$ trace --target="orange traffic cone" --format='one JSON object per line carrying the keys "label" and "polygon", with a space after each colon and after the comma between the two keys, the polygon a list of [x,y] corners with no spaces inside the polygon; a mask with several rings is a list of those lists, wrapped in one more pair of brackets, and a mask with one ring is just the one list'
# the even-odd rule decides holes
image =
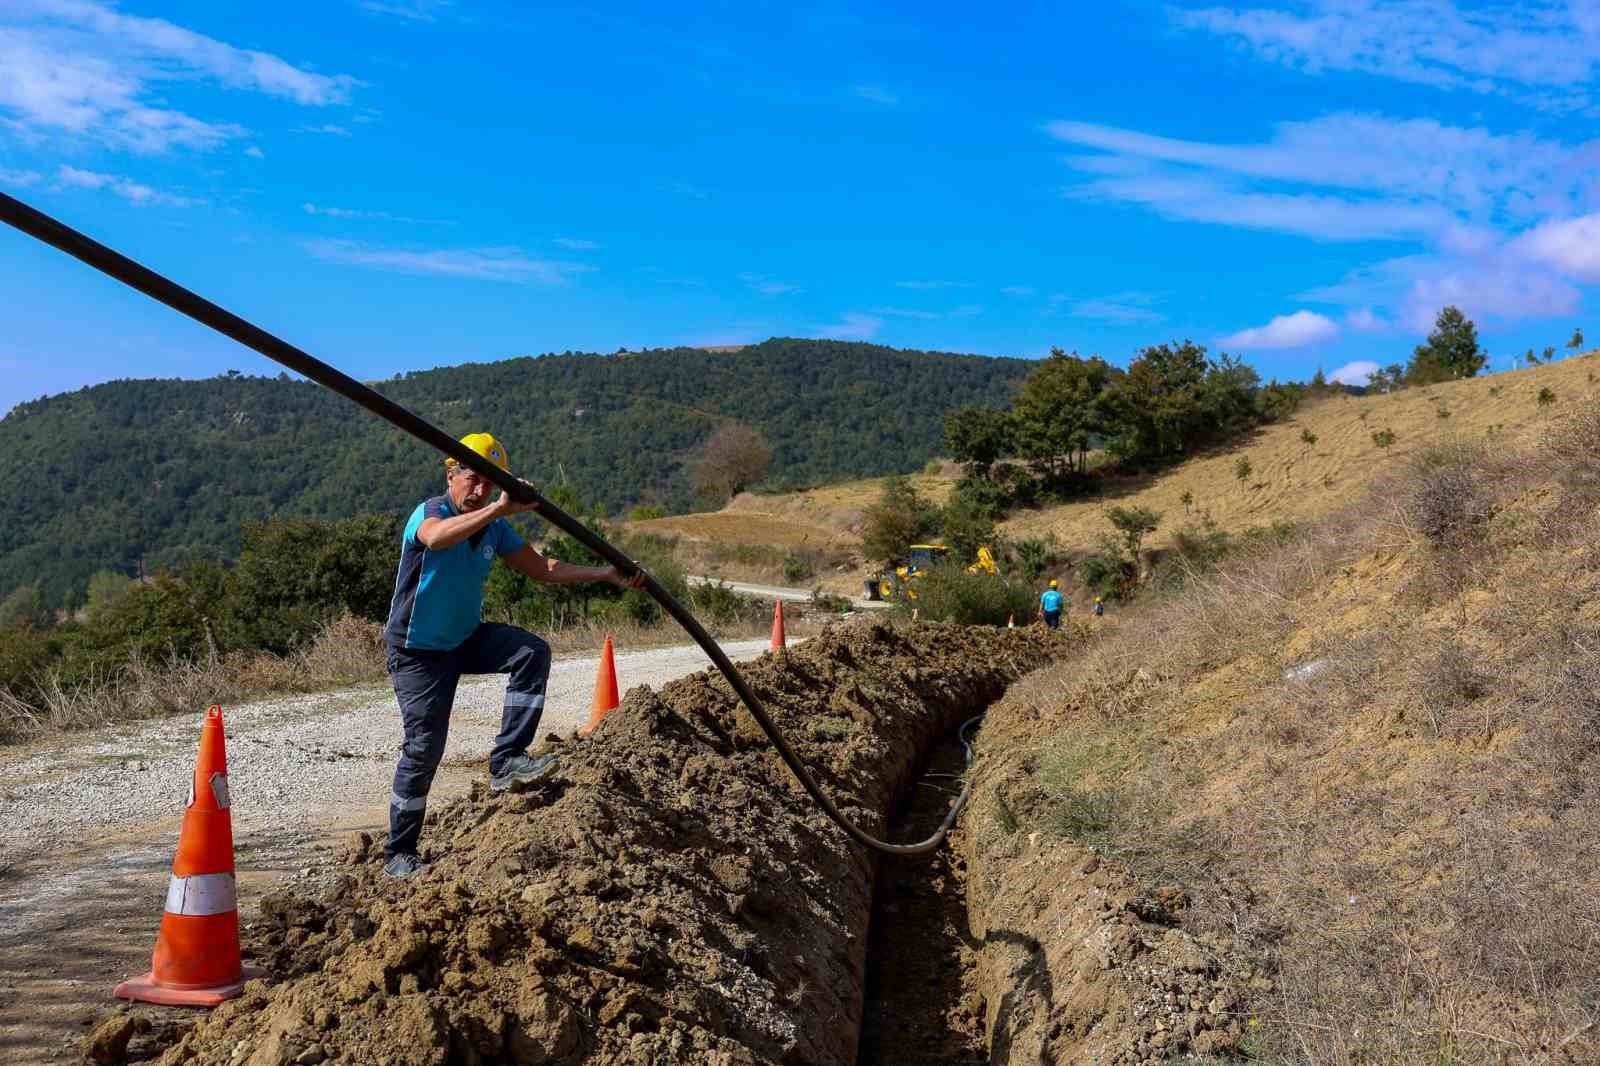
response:
{"label": "orange traffic cone", "polygon": [[245,981],[263,975],[263,970],[242,967],[222,710],[215,705],[206,712],[196,764],[170,880],[161,927],[154,947],[151,971],[115,986],[116,997],[165,1005],[212,1007],[241,994]]}
{"label": "orange traffic cone", "polygon": [[587,724],[578,731],[578,736],[586,735],[594,730],[608,713],[618,707],[620,702],[615,668],[613,638],[608,635],[605,639],[600,659],[592,703],[591,716]]}
{"label": "orange traffic cone", "polygon": [[1014,614],[1010,614],[1012,615],[1008,615],[1008,620],[1007,629],[1015,629],[1015,623]]}
{"label": "orange traffic cone", "polygon": [[775,600],[775,612],[771,638],[771,650],[785,650],[786,642],[782,604],[782,600]]}

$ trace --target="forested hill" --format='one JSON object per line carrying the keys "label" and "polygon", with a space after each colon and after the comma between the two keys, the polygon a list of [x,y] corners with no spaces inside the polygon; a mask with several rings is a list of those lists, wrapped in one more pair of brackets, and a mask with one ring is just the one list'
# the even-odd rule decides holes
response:
{"label": "forested hill", "polygon": [[[441,460],[432,452],[336,395],[308,382],[232,374],[203,381],[127,379],[21,405],[0,421],[0,594],[39,579],[52,603],[77,594],[95,570],[150,570],[193,556],[233,558],[242,521],[280,515],[341,517],[365,511],[402,511],[442,486]],[[516,472],[540,484],[564,477],[583,498],[615,512],[643,500],[681,509],[689,503],[685,460],[717,427],[733,419],[759,430],[772,445],[771,484],[794,485],[915,469],[937,449],[942,414],[963,404],[1003,405],[1033,364],[1018,360],[893,349],[860,343],[776,339],[731,351],[680,348],[608,355],[566,353],[416,372],[376,385],[380,391],[455,435],[490,430],[506,443]]]}

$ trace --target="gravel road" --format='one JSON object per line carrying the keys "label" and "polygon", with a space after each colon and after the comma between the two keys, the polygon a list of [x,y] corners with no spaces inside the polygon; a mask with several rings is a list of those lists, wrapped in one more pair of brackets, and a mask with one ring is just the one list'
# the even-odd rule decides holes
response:
{"label": "gravel road", "polygon": [[[111,1006],[111,985],[148,968],[198,743],[203,707],[197,713],[51,738],[22,748],[0,749],[0,1062],[11,1064],[77,1062],[79,1037]],[[249,928],[264,894],[287,880],[317,876],[336,841],[353,829],[382,835],[401,733],[392,690],[375,687],[224,707],[241,920]],[[438,801],[459,793],[487,772],[487,751],[498,728],[504,677],[465,678],[458,690],[445,757],[431,795]],[[558,660],[553,668],[540,733],[570,734],[588,719],[597,663],[593,658]],[[620,689],[660,684],[710,666],[698,646],[686,645],[616,655]],[[735,662],[764,652],[768,641],[751,639],[722,645]]]}
{"label": "gravel road", "polygon": [[[322,816],[353,805],[371,806],[387,799],[401,735],[393,691],[375,688],[287,698],[224,708],[235,834],[320,823]],[[203,708],[194,714],[61,737],[31,748],[20,758],[0,755],[0,868],[60,846],[84,844],[92,834],[123,830],[158,819],[177,821],[190,783]],[[459,687],[443,768],[485,773],[488,747],[498,731],[504,676],[465,677]],[[554,663],[540,733],[571,734],[588,719],[598,659],[568,659]],[[660,684],[710,665],[698,646],[686,645],[617,655],[619,689]],[[752,640],[723,645],[734,661],[765,651],[766,641]],[[6,915],[0,902],[0,932]]]}

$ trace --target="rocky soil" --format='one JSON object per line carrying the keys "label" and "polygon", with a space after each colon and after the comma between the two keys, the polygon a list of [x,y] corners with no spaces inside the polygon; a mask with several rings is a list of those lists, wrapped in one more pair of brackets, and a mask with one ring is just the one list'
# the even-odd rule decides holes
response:
{"label": "rocky soil", "polygon": [[1237,1051],[1247,1035],[1246,995],[1253,973],[1226,942],[1192,935],[1182,927],[1191,900],[1177,885],[1139,884],[1123,867],[1068,839],[1042,831],[1020,832],[1017,824],[1040,824],[1039,809],[1051,801],[1039,791],[1033,772],[1047,734],[1034,707],[1013,695],[992,707],[977,738],[974,795],[955,838],[966,871],[967,941],[977,946],[966,962],[982,1005],[988,1062],[1042,1062],[1126,1066],[1228,1054]]}
{"label": "rocky soil", "polygon": [[[874,864],[813,806],[721,678],[701,673],[653,691],[636,688],[590,739],[561,745],[562,769],[543,789],[518,795],[474,793],[431,812],[424,842],[435,865],[419,879],[399,884],[381,877],[377,849],[364,836],[353,840],[335,880],[320,892],[301,886],[267,899],[259,928],[245,932],[246,948],[276,976],[211,1014],[165,1050],[161,1062],[263,1066],[294,1063],[851,1063],[856,1057]],[[876,832],[935,739],[1000,696],[1008,683],[1067,647],[1060,638],[1035,629],[1009,631],[859,622],[750,665],[746,676],[830,792],[860,824]]]}

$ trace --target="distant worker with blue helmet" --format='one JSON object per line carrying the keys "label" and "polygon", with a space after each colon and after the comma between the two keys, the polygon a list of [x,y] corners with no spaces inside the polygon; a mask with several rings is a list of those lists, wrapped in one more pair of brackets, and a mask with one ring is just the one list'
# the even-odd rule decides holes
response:
{"label": "distant worker with blue helmet", "polygon": [[[533,742],[544,704],[552,653],[546,641],[516,626],[481,621],[484,583],[497,557],[535,582],[559,584],[605,581],[621,587],[639,587],[643,575],[626,578],[616,568],[580,566],[540,555],[508,523],[507,516],[533,509],[503,493],[491,501],[494,486],[488,479],[452,459],[446,459],[446,492],[417,505],[405,527],[391,610],[385,632],[388,668],[400,708],[404,738],[393,782],[384,874],[406,879],[427,869],[417,855],[428,793],[443,753],[457,684],[462,674],[508,674],[500,731],[489,758],[490,790],[516,789],[547,776],[556,768],[554,755],[529,756],[526,749]],[[460,443],[505,471],[509,470],[505,448],[489,433],[473,433]]]}
{"label": "distant worker with blue helmet", "polygon": [[1049,582],[1047,590],[1040,597],[1040,613],[1046,625],[1053,630],[1059,628],[1063,604],[1063,598],[1058,587],[1058,581],[1052,577]]}

